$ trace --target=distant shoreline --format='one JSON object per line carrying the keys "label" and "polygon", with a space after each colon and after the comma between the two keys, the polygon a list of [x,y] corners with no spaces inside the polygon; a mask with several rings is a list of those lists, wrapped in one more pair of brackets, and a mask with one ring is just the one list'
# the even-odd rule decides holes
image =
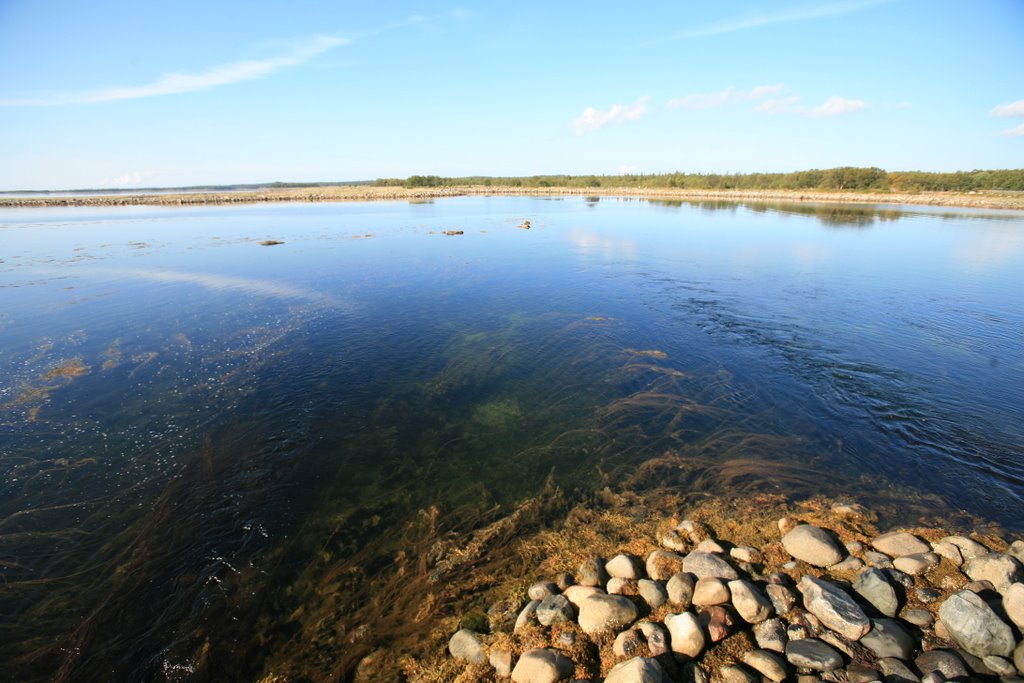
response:
{"label": "distant shoreline", "polygon": [[1024,210],[1024,192],[932,192],[910,193],[801,190],[725,190],[657,189],[604,187],[596,188],[528,188],[509,186],[461,186],[416,188],[361,186],[329,186],[229,192],[190,192],[163,194],[134,194],[26,197],[0,197],[0,208],[75,207],[100,206],[179,206],[295,202],[325,202],[415,200],[462,196],[565,196],[632,197],[692,201],[803,202],[822,202],[872,204],[886,204]]}

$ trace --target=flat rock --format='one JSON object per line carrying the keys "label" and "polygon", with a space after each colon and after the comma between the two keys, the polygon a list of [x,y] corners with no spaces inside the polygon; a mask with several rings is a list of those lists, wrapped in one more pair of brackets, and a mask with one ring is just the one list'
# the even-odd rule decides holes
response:
{"label": "flat rock", "polygon": [[776,653],[763,649],[759,649],[747,652],[742,657],[742,661],[766,678],[777,683],[785,680],[787,675],[786,662],[783,658]]}
{"label": "flat rock", "polygon": [[906,609],[901,617],[906,621],[921,628],[926,628],[930,626],[934,623],[934,618],[930,610],[919,608],[913,609]]}
{"label": "flat rock", "polygon": [[1014,583],[1024,581],[1024,569],[1019,561],[1011,555],[1000,553],[989,553],[989,554],[973,558],[964,563],[963,572],[973,580],[988,580],[992,582],[996,590],[1002,594]]}
{"label": "flat rock", "polygon": [[877,550],[891,557],[897,557],[919,553],[929,552],[931,548],[928,544],[919,538],[907,532],[894,531],[880,535],[871,541],[871,545]]}
{"label": "flat rock", "polygon": [[688,609],[692,603],[692,600],[695,587],[695,582],[694,578],[691,574],[680,572],[672,576],[667,583],[666,588],[670,602],[683,608]]}
{"label": "flat rock", "polygon": [[634,580],[641,578],[643,575],[643,570],[638,559],[626,554],[618,554],[605,564],[605,570],[610,578],[618,578]]}
{"label": "flat rock", "polygon": [[718,578],[732,580],[739,578],[738,572],[720,556],[709,553],[695,551],[690,553],[684,558],[682,570],[695,575],[698,578]]}
{"label": "flat rock", "polygon": [[471,663],[483,663],[487,660],[482,643],[476,633],[467,629],[461,629],[451,636],[448,643],[448,649],[450,653],[455,659]]}
{"label": "flat rock", "polygon": [[870,630],[871,626],[868,618],[857,604],[843,590],[832,584],[808,575],[801,577],[798,587],[804,597],[805,608],[819,619],[827,627],[851,640],[857,641]]}
{"label": "flat rock", "polygon": [[615,665],[605,678],[605,683],[662,683],[666,680],[661,665],[653,658],[636,657]]}
{"label": "flat rock", "polygon": [[983,658],[984,665],[992,671],[1001,676],[1010,676],[1017,673],[1016,668],[1010,660],[1006,658],[990,655]]}
{"label": "flat rock", "polygon": [[640,596],[651,608],[656,608],[665,604],[668,600],[668,595],[665,587],[656,581],[649,579],[640,579],[637,583],[637,589]]}
{"label": "flat rock", "polygon": [[843,558],[842,549],[829,533],[823,529],[812,525],[804,524],[795,527],[783,536],[782,543],[787,552],[792,556],[814,566],[827,567],[840,562]]}
{"label": "flat rock", "polygon": [[618,631],[634,622],[638,616],[638,609],[628,598],[616,595],[594,594],[585,598],[580,602],[578,622],[583,631],[589,635],[594,635]]}
{"label": "flat rock", "polygon": [[876,568],[868,568],[862,572],[853,580],[852,587],[856,592],[881,613],[889,617],[895,617],[899,607],[898,599],[895,590],[884,573]]}
{"label": "flat rock", "polygon": [[647,575],[652,579],[659,581],[668,581],[673,575],[682,571],[683,556],[675,553],[662,550],[654,550],[648,556],[645,563]]}
{"label": "flat rock", "polygon": [[703,650],[706,644],[706,637],[695,615],[690,612],[684,612],[680,614],[669,615],[664,619],[664,623],[669,632],[672,651],[695,659]]}
{"label": "flat rock", "polygon": [[944,601],[939,610],[940,618],[954,640],[969,653],[978,657],[983,657],[988,655],[1009,656],[1015,645],[1012,631],[980,597],[971,591],[963,590],[952,595]]}
{"label": "flat rock", "polygon": [[873,652],[877,658],[894,657],[909,661],[917,648],[917,642],[897,621],[889,619],[879,619],[873,621],[873,629],[861,639],[860,643]]}
{"label": "flat rock", "polygon": [[571,660],[557,650],[549,649],[533,649],[525,652],[521,655],[512,672],[511,676],[513,683],[557,683],[568,679],[573,675],[575,668]]}
{"label": "flat rock", "polygon": [[933,544],[933,552],[942,557],[948,560],[953,564],[958,567],[962,565],[964,559],[958,547],[952,543],[941,541]]}
{"label": "flat rock", "polygon": [[733,580],[728,583],[728,589],[731,596],[732,605],[743,620],[752,624],[759,623],[771,617],[774,611],[771,601],[751,582],[744,580]]}
{"label": "flat rock", "polygon": [[729,590],[721,579],[715,578],[700,578],[696,583],[692,600],[694,605],[701,606],[715,605],[727,603],[730,599],[730,595]]}
{"label": "flat rock", "polygon": [[854,572],[859,570],[864,567],[863,561],[855,557],[847,557],[846,559],[828,568],[830,572]]}
{"label": "flat rock", "polygon": [[992,551],[980,543],[964,536],[949,536],[939,540],[937,543],[948,543],[954,546],[958,549],[963,560],[968,560],[988,554]]}
{"label": "flat rock", "polygon": [[918,669],[924,675],[934,672],[939,672],[945,679],[964,678],[969,677],[969,671],[961,658],[953,651],[940,649],[923,652],[914,660]]}
{"label": "flat rock", "polygon": [[773,651],[781,653],[785,652],[785,648],[788,638],[785,625],[780,619],[773,618],[755,625],[753,629],[755,640],[759,648]]}
{"label": "flat rock", "polygon": [[905,555],[895,558],[893,562],[895,569],[912,576],[917,576],[925,573],[930,569],[939,565],[939,556],[935,553],[929,552]]}
{"label": "flat rock", "polygon": [[842,656],[833,648],[820,640],[813,638],[807,638],[787,643],[785,654],[787,661],[794,666],[801,669],[808,669],[825,672],[841,668],[843,664]]}
{"label": "flat rock", "polygon": [[1024,583],[1017,582],[1010,585],[1003,594],[1002,603],[1003,608],[1007,615],[1016,626],[1024,633]]}
{"label": "flat rock", "polygon": [[905,663],[896,658],[889,657],[876,660],[875,665],[882,674],[885,683],[919,683],[920,679]]}
{"label": "flat rock", "polygon": [[554,624],[574,620],[574,608],[565,595],[558,594],[546,596],[536,608],[537,619],[543,626],[550,626]]}

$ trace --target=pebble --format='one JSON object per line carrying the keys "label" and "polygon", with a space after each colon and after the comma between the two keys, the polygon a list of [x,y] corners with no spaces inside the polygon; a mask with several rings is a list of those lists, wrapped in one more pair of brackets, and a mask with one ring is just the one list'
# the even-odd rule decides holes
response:
{"label": "pebble", "polygon": [[561,592],[557,585],[551,582],[538,582],[530,586],[528,593],[530,600],[544,600],[546,597],[557,594]]}
{"label": "pebble", "polygon": [[578,608],[583,599],[592,595],[604,593],[602,589],[592,586],[574,585],[566,588],[563,594],[572,604]]}
{"label": "pebble", "polygon": [[709,637],[712,642],[718,642],[726,638],[732,631],[734,623],[728,610],[719,604],[702,609],[698,616],[698,620],[701,625],[707,632]]}
{"label": "pebble", "polygon": [[777,654],[764,649],[758,649],[743,654],[742,661],[768,679],[777,683],[785,680],[787,675],[785,660]]}
{"label": "pebble", "polygon": [[716,605],[729,602],[730,598],[729,590],[721,579],[715,578],[700,578],[696,583],[693,595],[692,601],[694,605],[704,607],[702,606]]}
{"label": "pebble", "polygon": [[511,676],[513,683],[555,683],[569,679],[575,671],[575,667],[571,660],[556,650],[539,648],[526,651],[521,655],[512,672]]}
{"label": "pebble", "polygon": [[609,577],[635,580],[644,575],[637,559],[629,555],[623,554],[618,554],[605,564],[605,570]]}
{"label": "pebble", "polygon": [[666,680],[662,666],[653,658],[634,657],[613,667],[605,679],[605,683],[661,683]]}
{"label": "pebble", "polygon": [[647,575],[652,579],[659,581],[666,581],[674,575],[682,570],[683,557],[675,553],[662,550],[654,550],[648,556],[645,562]]}
{"label": "pebble", "polygon": [[649,579],[640,579],[637,583],[637,590],[639,594],[651,608],[657,608],[665,604],[668,600],[668,595],[664,586],[656,581]]}
{"label": "pebble", "polygon": [[691,605],[695,586],[695,582],[693,576],[687,573],[680,572],[672,576],[669,580],[666,586],[669,601],[687,610]]}
{"label": "pebble", "polygon": [[1012,584],[1003,594],[1002,603],[1003,610],[1015,625],[1024,633],[1024,583],[1017,582]]}
{"label": "pebble", "polygon": [[923,652],[913,661],[922,674],[937,672],[947,679],[962,678],[967,678],[969,673],[963,661],[957,654],[950,650],[939,649]]}
{"label": "pebble", "polygon": [[804,524],[795,527],[783,536],[782,541],[783,547],[791,556],[815,566],[826,567],[839,563],[843,558],[842,551],[839,545],[830,534],[820,527]]}
{"label": "pebble", "polygon": [[557,594],[559,595],[550,595],[542,600],[536,609],[537,620],[544,626],[550,626],[557,623],[572,621],[574,617],[574,608],[565,595]]}
{"label": "pebble", "polygon": [[718,680],[722,683],[759,683],[760,677],[755,675],[743,667],[733,664],[728,664],[720,667],[718,673]]}
{"label": "pebble", "polygon": [[738,572],[722,558],[714,554],[694,551],[690,553],[683,559],[682,571],[693,574],[698,578],[718,578],[732,580],[739,578]]}
{"label": "pebble", "polygon": [[932,552],[925,552],[897,557],[893,562],[895,568],[900,571],[912,576],[917,576],[925,573],[930,569],[939,565],[940,560],[938,555]]}
{"label": "pebble", "polygon": [[467,629],[461,629],[449,638],[448,647],[449,653],[457,660],[473,663],[483,663],[487,660],[482,643],[476,633]]}
{"label": "pebble", "polygon": [[730,549],[729,553],[730,557],[739,562],[758,564],[762,563],[763,557],[760,551],[755,548],[748,546],[737,546]]}
{"label": "pebble", "polygon": [[857,641],[871,629],[870,621],[859,606],[843,591],[835,585],[805,574],[801,579],[798,587],[804,597],[804,604],[807,610],[819,618],[824,625],[851,640]]}
{"label": "pebble", "polygon": [[894,531],[875,537],[870,544],[877,550],[891,557],[896,557],[929,552],[932,548],[919,538],[907,532]]}
{"label": "pebble", "polygon": [[706,644],[705,634],[693,612],[684,612],[665,617],[664,622],[670,636],[670,644],[672,651],[695,659],[703,650]]}
{"label": "pebble", "polygon": [[883,681],[897,683],[918,683],[920,680],[916,674],[904,663],[899,659],[892,657],[886,657],[878,660],[875,663],[883,677]]}
{"label": "pebble", "polygon": [[785,586],[777,584],[770,584],[766,586],[766,592],[768,597],[771,602],[776,613],[782,615],[788,614],[797,603],[797,598],[790,589]]}
{"label": "pebble", "polygon": [[843,663],[842,656],[833,648],[820,640],[812,638],[808,638],[796,641],[791,641],[787,644],[785,652],[787,661],[795,667],[817,671],[832,671],[841,667]]}
{"label": "pebble", "polygon": [[879,619],[873,621],[873,629],[859,641],[879,658],[892,657],[908,660],[912,657],[917,647],[916,641],[897,621],[889,619]]}
{"label": "pebble", "polygon": [[904,611],[902,618],[906,621],[921,628],[926,628],[934,623],[934,618],[931,612],[925,609],[917,608],[915,609],[909,609]]}
{"label": "pebble", "polygon": [[699,542],[695,548],[695,552],[703,552],[708,553],[721,554],[725,552],[725,549],[715,540],[710,537]]}
{"label": "pebble", "polygon": [[604,563],[598,557],[592,557],[582,562],[577,573],[577,583],[582,586],[602,586],[606,584],[608,577],[604,567]]}
{"label": "pebble", "polygon": [[899,607],[898,599],[895,590],[884,573],[876,568],[867,568],[854,579],[852,586],[857,593],[885,616],[894,617]]}
{"label": "pebble", "polygon": [[940,619],[958,644],[968,652],[978,657],[989,655],[1008,656],[1013,650],[1015,643],[1010,627],[998,617],[980,597],[971,591],[963,590],[952,595],[944,601],[939,610]]}
{"label": "pebble", "polygon": [[638,618],[638,611],[636,607],[628,598],[616,595],[594,594],[583,599],[579,605],[579,625],[586,634],[595,635],[618,631],[622,628],[633,623]]}
{"label": "pebble", "polygon": [[988,580],[992,582],[999,593],[1004,593],[1013,583],[1024,581],[1024,570],[1018,560],[1011,555],[1000,553],[992,553],[973,558],[964,563],[963,572],[973,580]]}
{"label": "pebble", "polygon": [[781,653],[785,651],[785,647],[788,640],[785,624],[779,619],[773,618],[755,625],[753,629],[755,640],[759,648],[766,650],[770,650]]}
{"label": "pebble", "polygon": [[736,611],[743,620],[752,624],[760,623],[772,616],[774,611],[772,604],[756,586],[748,581],[742,580],[736,580],[728,582],[728,590],[731,595],[732,604]]}
{"label": "pebble", "polygon": [[660,532],[657,536],[658,544],[671,551],[682,552],[687,549],[687,545],[675,530]]}
{"label": "pebble", "polygon": [[538,600],[532,600],[527,604],[519,614],[514,624],[513,632],[519,632],[529,624],[535,617],[537,608],[542,602]]}
{"label": "pebble", "polygon": [[642,655],[646,652],[647,648],[645,640],[639,631],[630,629],[619,633],[613,644],[613,652],[618,658],[626,659]]}

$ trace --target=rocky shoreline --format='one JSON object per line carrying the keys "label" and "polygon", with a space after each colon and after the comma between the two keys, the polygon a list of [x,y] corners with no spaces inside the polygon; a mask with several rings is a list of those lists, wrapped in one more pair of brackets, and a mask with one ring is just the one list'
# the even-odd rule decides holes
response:
{"label": "rocky shoreline", "polygon": [[514,586],[505,597],[489,604],[484,618],[468,619],[446,633],[447,647],[430,666],[438,680],[556,683],[560,681],[604,681],[608,683],[801,681],[854,682],[1024,681],[1024,540],[1008,541],[987,528],[962,536],[934,526],[878,531],[876,514],[855,503],[831,503],[788,511],[782,518],[752,515],[740,505],[731,509],[739,518],[703,513],[664,519],[651,538],[636,539],[606,558],[585,550],[565,558],[547,558],[533,584]]}
{"label": "rocky shoreline", "polygon": [[177,206],[262,203],[275,202],[306,202],[385,201],[389,200],[422,201],[438,198],[470,195],[628,197],[690,201],[796,202],[803,203],[814,202],[934,206],[1019,210],[1024,209],[1024,193],[1010,192],[959,193],[954,192],[891,193],[885,192],[758,190],[705,190],[601,187],[593,188],[532,188],[492,186],[460,186],[425,188],[358,186],[330,186],[326,187],[274,189],[257,191],[144,194],[36,196],[0,196],[0,207],[23,208],[90,206],[134,206],[138,205]]}

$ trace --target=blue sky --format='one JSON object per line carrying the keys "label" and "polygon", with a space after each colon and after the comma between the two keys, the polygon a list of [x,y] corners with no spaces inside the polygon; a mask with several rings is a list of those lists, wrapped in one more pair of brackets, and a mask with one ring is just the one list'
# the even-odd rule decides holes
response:
{"label": "blue sky", "polygon": [[494,175],[781,171],[847,165],[930,170],[1024,167],[1024,1],[834,0],[738,2],[573,3],[531,2],[458,4],[329,2],[249,3],[50,2],[0,1],[0,190],[374,179],[415,174]]}

